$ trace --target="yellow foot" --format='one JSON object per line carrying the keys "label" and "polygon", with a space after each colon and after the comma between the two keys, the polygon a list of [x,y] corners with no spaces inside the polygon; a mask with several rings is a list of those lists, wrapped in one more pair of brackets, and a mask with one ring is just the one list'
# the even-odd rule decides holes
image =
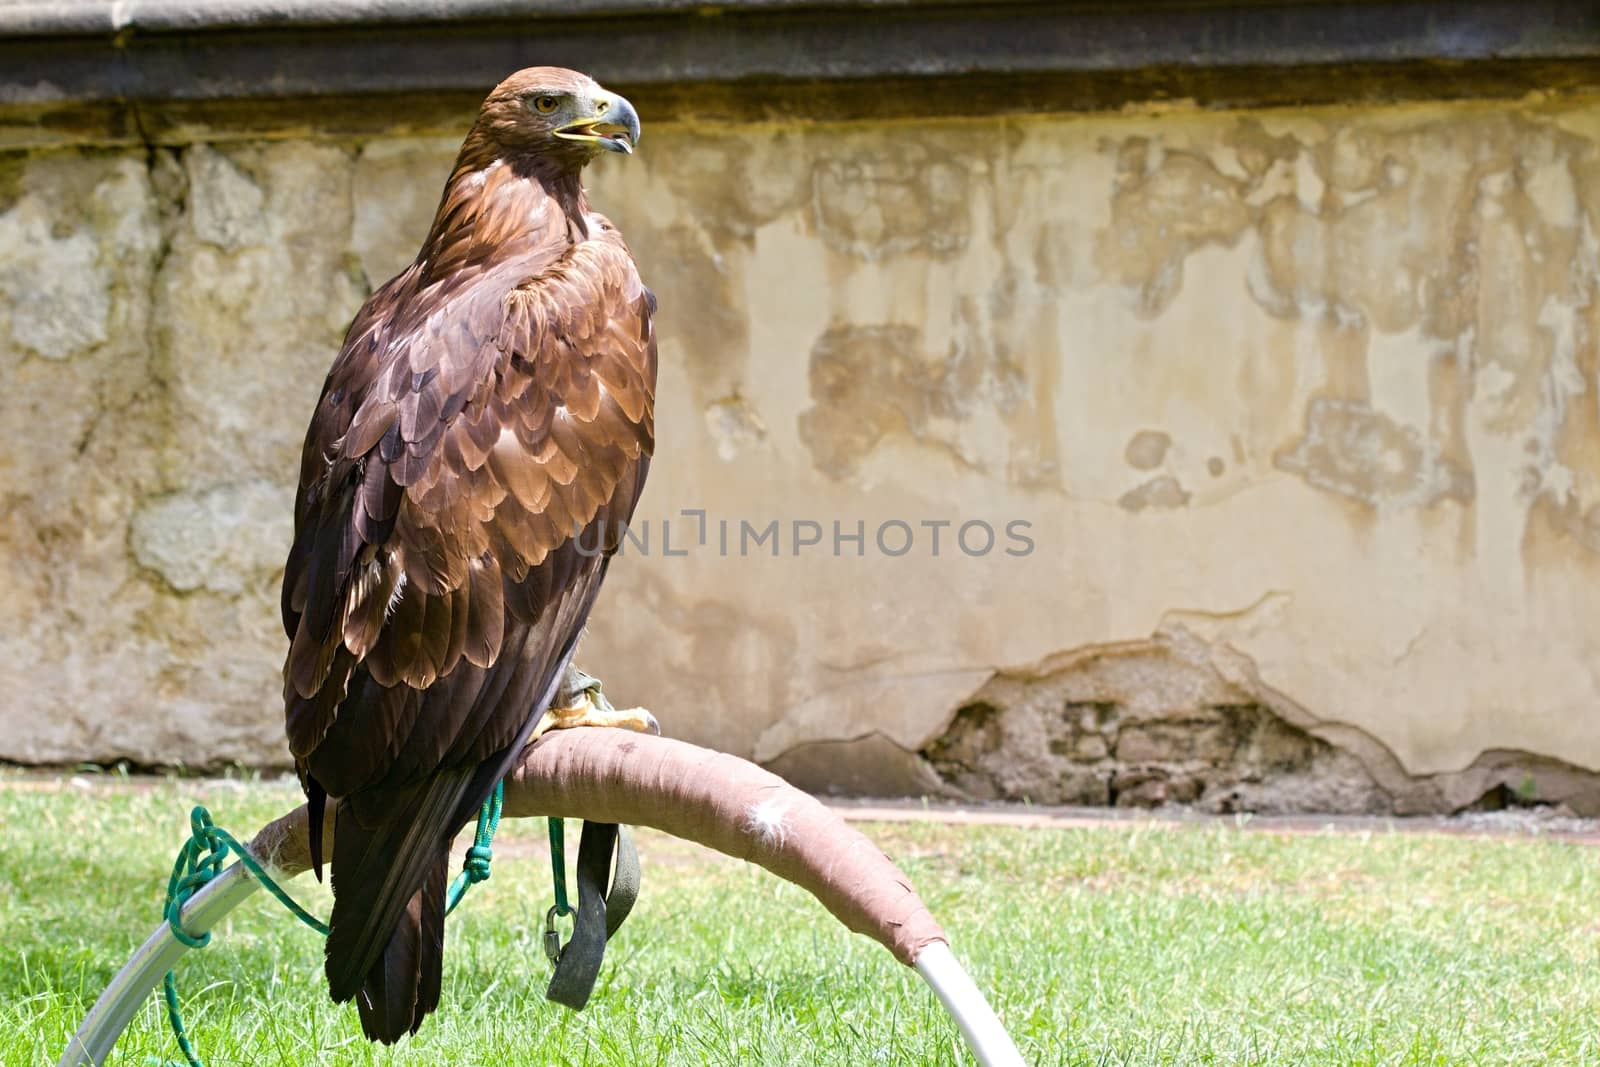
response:
{"label": "yellow foot", "polygon": [[585,726],[618,727],[644,733],[661,734],[659,723],[649,711],[643,708],[615,709],[603,694],[600,682],[575,667],[569,667],[552,707],[546,710],[534,729],[529,741],[530,744],[549,730]]}

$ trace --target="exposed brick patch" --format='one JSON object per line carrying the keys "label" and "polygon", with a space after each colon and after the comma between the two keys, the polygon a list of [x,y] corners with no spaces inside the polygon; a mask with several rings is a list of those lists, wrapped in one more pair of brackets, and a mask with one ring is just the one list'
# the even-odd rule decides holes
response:
{"label": "exposed brick patch", "polygon": [[1184,805],[1208,813],[1411,815],[1554,805],[1582,814],[1600,812],[1600,776],[1544,755],[1504,751],[1487,752],[1458,773],[1410,775],[1381,743],[1351,726],[1322,722],[1257,680],[1234,651],[1210,647],[1179,629],[1146,641],[1077,651],[1034,673],[998,675],[954,714],[947,728],[919,752],[949,794],[971,799],[1126,808]]}

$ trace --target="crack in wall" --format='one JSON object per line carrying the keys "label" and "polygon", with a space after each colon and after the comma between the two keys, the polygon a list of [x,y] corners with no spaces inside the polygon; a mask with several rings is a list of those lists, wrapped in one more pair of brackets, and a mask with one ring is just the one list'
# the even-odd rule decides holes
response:
{"label": "crack in wall", "polygon": [[954,712],[947,726],[916,754],[937,780],[936,791],[972,799],[1125,807],[1185,804],[1210,812],[1378,814],[1413,815],[1539,804],[1564,805],[1581,816],[1600,815],[1600,774],[1537,752],[1489,749],[1459,771],[1420,775],[1409,773],[1391,751],[1373,736],[1353,726],[1319,719],[1260,680],[1248,658],[1225,644],[1208,644],[1180,626],[1172,626],[1143,641],[1089,647],[1054,657],[1038,671],[1002,671]]}

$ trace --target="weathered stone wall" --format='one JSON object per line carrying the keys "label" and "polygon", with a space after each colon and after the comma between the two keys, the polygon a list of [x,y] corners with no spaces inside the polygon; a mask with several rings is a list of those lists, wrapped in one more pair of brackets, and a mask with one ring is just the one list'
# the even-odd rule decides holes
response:
{"label": "weathered stone wall", "polygon": [[[1358,769],[1304,803],[1373,811],[1462,806],[1493,790],[1600,806],[1600,359],[1600,100],[1247,113],[1161,112],[1100,116],[813,126],[648,126],[639,156],[596,164],[591,195],[625,230],[661,303],[659,454],[639,517],[651,540],[618,560],[581,659],[619,699],[650,703],[673,734],[755,756],[810,782],[1129,802],[1216,797],[1256,782],[1325,765]],[[0,757],[23,761],[280,762],[278,582],[300,433],[344,325],[367,292],[415,254],[456,139],[220,142],[151,151],[63,150],[0,158],[0,476],[5,624],[0,634]]]}

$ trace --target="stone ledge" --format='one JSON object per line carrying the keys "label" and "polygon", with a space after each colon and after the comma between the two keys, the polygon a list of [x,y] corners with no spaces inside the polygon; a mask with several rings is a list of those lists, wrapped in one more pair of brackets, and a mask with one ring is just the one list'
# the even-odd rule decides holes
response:
{"label": "stone ledge", "polygon": [[14,0],[0,4],[0,35],[92,35],[133,30],[156,32],[295,27],[362,26],[559,17],[615,17],[670,13],[714,14],[732,10],[796,10],[810,8],[874,8],[955,4],[959,0],[835,0],[818,4],[817,0],[732,0],[711,4],[696,0],[94,0],[64,4],[59,1]]}
{"label": "stone ledge", "polygon": [[687,0],[498,0],[231,1],[211,4],[127,0],[64,5],[27,2],[0,6],[0,146],[76,142],[182,142],[217,133],[249,136],[454,128],[497,78],[520,66],[553,61],[580,68],[631,95],[654,120],[847,119],[1093,110],[1174,98],[1224,106],[1522,95],[1531,91],[1576,91],[1600,86],[1600,11],[1559,0],[1392,0],[1350,4],[1279,0],[1228,6],[1155,0],[1119,5],[992,0],[978,5],[919,0],[747,0],[710,7]]}

